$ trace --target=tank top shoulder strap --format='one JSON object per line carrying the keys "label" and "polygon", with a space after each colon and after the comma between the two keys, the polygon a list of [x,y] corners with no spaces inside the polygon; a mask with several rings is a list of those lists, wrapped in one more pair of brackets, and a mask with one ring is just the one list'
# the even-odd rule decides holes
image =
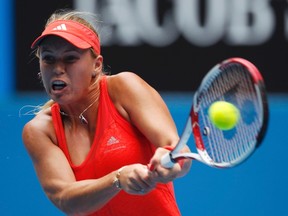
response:
{"label": "tank top shoulder strap", "polygon": [[55,130],[56,138],[57,136],[58,145],[64,153],[70,162],[71,162],[69,152],[67,148],[66,141],[65,133],[64,131],[62,119],[60,113],[60,107],[58,103],[56,103],[52,105],[51,109],[53,125]]}
{"label": "tank top shoulder strap", "polygon": [[118,122],[125,125],[127,127],[131,127],[129,123],[123,118],[116,108],[109,94],[108,88],[107,77],[108,76],[103,76],[100,82],[100,96],[99,109],[100,115],[98,115],[98,118],[112,118]]}
{"label": "tank top shoulder strap", "polygon": [[100,136],[104,131],[103,131],[113,120],[113,118],[111,118],[111,114],[115,111],[111,110],[111,104],[112,102],[109,96],[107,84],[107,76],[102,76],[101,80],[100,81],[100,93],[98,111],[98,121],[97,125],[101,124],[102,125],[101,128],[98,128],[96,136]]}

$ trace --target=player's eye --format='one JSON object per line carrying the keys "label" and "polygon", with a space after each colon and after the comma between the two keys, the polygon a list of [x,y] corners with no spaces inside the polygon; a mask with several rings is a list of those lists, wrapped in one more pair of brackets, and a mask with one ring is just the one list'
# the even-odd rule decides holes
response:
{"label": "player's eye", "polygon": [[64,61],[67,63],[72,63],[76,62],[79,58],[78,56],[74,55],[68,55],[64,57]]}
{"label": "player's eye", "polygon": [[55,62],[55,58],[51,55],[43,55],[41,58],[42,61],[47,64],[51,64]]}

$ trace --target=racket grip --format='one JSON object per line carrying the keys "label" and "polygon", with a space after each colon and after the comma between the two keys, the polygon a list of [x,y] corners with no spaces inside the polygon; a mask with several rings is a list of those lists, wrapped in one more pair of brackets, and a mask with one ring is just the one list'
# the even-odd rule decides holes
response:
{"label": "racket grip", "polygon": [[161,161],[161,165],[166,168],[170,168],[173,167],[176,162],[172,157],[170,152],[162,156]]}

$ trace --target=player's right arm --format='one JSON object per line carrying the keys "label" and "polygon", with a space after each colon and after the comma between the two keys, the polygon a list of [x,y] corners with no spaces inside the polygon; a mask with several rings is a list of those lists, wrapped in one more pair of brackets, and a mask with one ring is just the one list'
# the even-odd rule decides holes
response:
{"label": "player's right arm", "polygon": [[113,181],[117,172],[113,172],[99,179],[79,181],[76,180],[72,170],[65,156],[62,151],[57,145],[54,129],[52,125],[51,115],[48,112],[39,114],[24,126],[23,131],[23,141],[28,152],[31,158],[39,180],[46,194],[53,203],[60,209],[66,213],[72,215],[82,213],[87,213],[96,210],[100,208],[119,192],[113,185]]}
{"label": "player's right arm", "polygon": [[[24,144],[31,158],[37,175],[41,185],[48,198],[62,211],[69,215],[86,215],[91,212],[97,211],[115,196],[120,190],[112,184],[118,171],[116,170],[100,178],[86,180],[76,181],[74,174],[66,157],[60,148],[58,147],[53,125],[50,111],[43,111],[37,115],[29,122],[24,126],[22,135]],[[142,195],[149,192],[155,187],[155,183],[150,181],[149,176],[147,173],[147,166],[140,164],[132,164],[125,167],[121,173],[120,179],[123,190],[130,194]],[[144,193],[135,190],[135,184],[146,190]]]}

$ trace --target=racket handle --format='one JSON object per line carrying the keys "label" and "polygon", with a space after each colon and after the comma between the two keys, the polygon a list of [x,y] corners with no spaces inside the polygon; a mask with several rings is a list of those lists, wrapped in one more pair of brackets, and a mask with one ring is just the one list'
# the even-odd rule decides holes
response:
{"label": "racket handle", "polygon": [[[171,153],[165,153],[167,154],[163,155],[160,161],[161,165],[166,168],[170,168],[173,167],[176,162],[173,158],[172,160]],[[147,164],[147,166],[148,170],[153,171],[154,171],[155,168],[153,164]]]}
{"label": "racket handle", "polygon": [[173,167],[176,162],[172,157],[171,153],[169,152],[162,156],[161,161],[161,165],[166,168],[170,168]]}

